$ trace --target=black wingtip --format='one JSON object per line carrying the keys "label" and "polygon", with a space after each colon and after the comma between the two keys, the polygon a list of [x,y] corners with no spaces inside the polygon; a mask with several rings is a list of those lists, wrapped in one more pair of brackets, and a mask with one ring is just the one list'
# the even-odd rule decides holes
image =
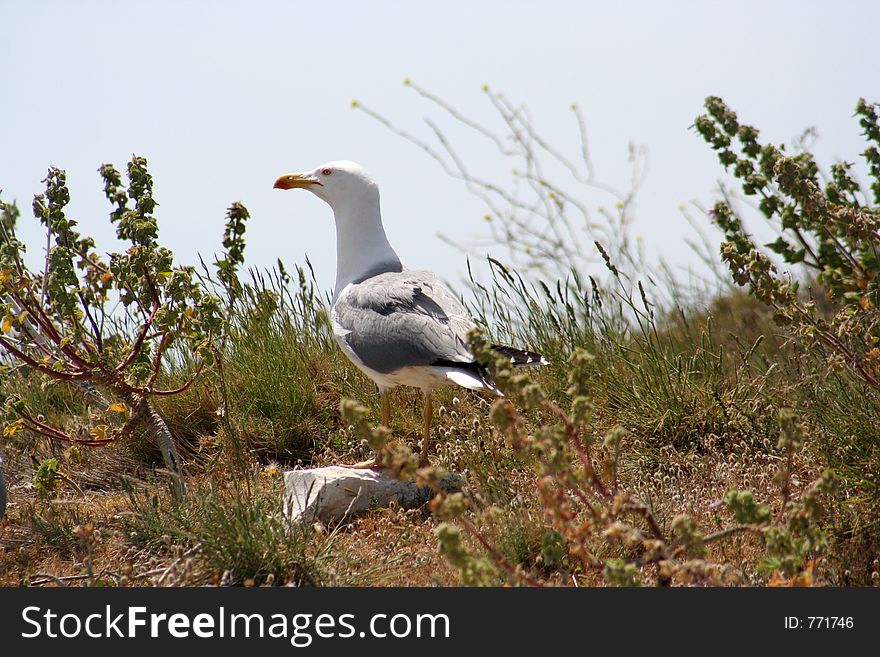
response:
{"label": "black wingtip", "polygon": [[516,348],[508,346],[492,344],[490,349],[509,358],[515,367],[538,366],[550,365],[550,363],[544,356],[536,352]]}

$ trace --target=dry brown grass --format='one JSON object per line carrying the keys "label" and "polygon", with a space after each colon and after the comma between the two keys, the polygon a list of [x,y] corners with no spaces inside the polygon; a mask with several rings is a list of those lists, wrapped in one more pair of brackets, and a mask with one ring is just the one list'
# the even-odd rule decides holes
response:
{"label": "dry brown grass", "polygon": [[[85,484],[96,476],[94,471],[71,472],[72,483],[66,483],[52,500],[39,499],[22,476],[13,476],[12,503],[0,530],[0,585],[77,585],[96,584],[143,586],[185,584],[195,580],[219,583],[220,573],[191,573],[199,568],[197,555],[178,548],[154,550],[136,544],[126,530],[126,517],[133,513],[128,495],[118,490],[98,490]],[[478,512],[473,517],[481,531],[501,550],[534,572],[541,573],[540,552],[532,543],[539,540],[544,522],[536,496],[535,476],[517,462],[498,434],[470,413],[462,412],[465,405],[480,407],[484,401],[455,396],[445,400],[453,410],[440,414],[437,462],[465,470],[472,498],[485,505],[503,505],[511,515],[491,523]],[[733,487],[753,490],[757,500],[778,509],[779,493],[774,477],[780,460],[746,443],[721,452],[710,436],[702,449],[684,452],[668,447],[658,450],[649,463],[641,452],[621,464],[621,480],[644,499],[651,499],[656,517],[668,521],[676,513],[689,513],[707,533],[721,527],[718,503],[725,491]],[[426,509],[408,511],[392,508],[372,512],[341,528],[314,527],[319,536],[334,535],[336,558],[331,562],[332,583],[377,586],[446,586],[458,584],[458,572],[440,555],[434,533],[438,523]],[[725,563],[727,584],[751,585],[763,583],[754,568],[763,551],[754,535],[744,534],[710,546],[709,558]],[[72,532],[76,525],[91,524],[95,532],[91,556],[92,577],[87,577],[87,551],[81,544],[69,550],[54,544],[47,532],[34,525],[34,513],[46,515],[48,509],[63,509],[68,527],[57,527],[57,532]],[[566,576],[544,572],[548,585],[594,586],[604,584],[599,573],[582,573]],[[817,475],[817,463],[798,457],[792,482],[795,494]],[[356,458],[363,454],[361,446],[353,443],[348,451],[324,454],[322,460],[335,461],[341,456]],[[201,482],[192,476],[187,485],[196,490]],[[98,462],[113,460],[109,454],[93,457]],[[817,580],[822,578],[822,564],[816,570]]]}
{"label": "dry brown grass", "polygon": [[[12,490],[15,500],[0,527],[0,586],[74,586],[95,584],[141,586],[188,584],[200,579],[217,584],[223,573],[193,573],[200,567],[186,550],[176,549],[155,550],[136,545],[126,529],[126,519],[133,513],[127,493],[88,490],[81,493],[69,485],[52,499],[41,499],[20,484]],[[313,528],[320,537],[332,531],[336,552],[341,555],[331,563],[332,577],[335,583],[377,586],[448,586],[456,583],[457,575],[439,554],[433,534],[436,523],[424,510],[405,511],[392,508],[376,511],[357,519],[345,527],[327,528],[317,525]],[[86,545],[74,540],[72,546],[55,539],[56,534],[71,535],[76,527],[89,524],[94,528],[90,567],[95,576],[87,577],[88,561]],[[53,532],[34,524],[34,513],[47,521],[58,520]],[[186,483],[192,490],[200,483],[190,477]]]}

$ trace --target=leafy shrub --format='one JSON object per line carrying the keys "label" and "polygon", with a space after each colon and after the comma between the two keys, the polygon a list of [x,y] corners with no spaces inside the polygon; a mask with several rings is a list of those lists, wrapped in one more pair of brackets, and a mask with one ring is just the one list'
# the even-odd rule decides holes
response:
{"label": "leafy shrub", "polygon": [[[758,503],[750,491],[730,489],[720,502],[731,514],[729,524],[709,533],[684,512],[664,518],[657,515],[651,505],[625,486],[619,475],[621,456],[626,450],[630,432],[619,426],[612,428],[600,442],[590,436],[595,411],[590,391],[590,355],[578,350],[571,356],[569,380],[570,410],[566,413],[549,398],[542,387],[513,370],[507,360],[493,357],[478,333],[473,343],[477,353],[490,364],[496,382],[506,396],[493,404],[490,417],[516,452],[532,467],[536,476],[539,505],[554,533],[545,547],[556,556],[549,562],[586,576],[599,572],[609,585],[655,584],[730,584],[728,565],[712,558],[707,546],[743,533],[753,534],[766,552],[762,565],[782,581],[812,579],[812,561],[826,548],[826,533],[820,528],[825,501],[833,489],[834,476],[826,472],[795,500],[791,494],[790,482],[794,454],[803,444],[803,430],[792,412],[781,412],[779,448],[788,456],[777,475],[780,488],[780,509],[775,516],[767,505]],[[453,525],[440,525],[437,533],[443,550],[468,584],[493,584],[507,577],[529,584],[543,584],[520,563],[513,562],[464,515],[469,504],[466,498],[440,492],[432,505],[440,515],[454,520],[479,540],[486,553],[474,553],[465,548],[460,530]],[[528,427],[517,407],[530,410],[548,409],[555,421],[535,428]]]}
{"label": "leafy shrub", "polygon": [[[801,383],[803,403],[827,430],[818,440],[821,454],[853,488],[854,509],[859,517],[852,521],[856,528],[870,526],[880,510],[880,434],[876,420],[880,414],[880,228],[880,129],[877,106],[860,99],[854,109],[867,143],[862,155],[871,181],[866,189],[857,182],[850,162],[837,162],[830,167],[830,175],[824,175],[810,152],[789,153],[783,145],[761,144],[758,129],[743,123],[719,97],[708,97],[705,106],[708,113],[697,117],[693,126],[718,154],[720,163],[738,180],[745,195],[758,197],[758,210],[780,237],[763,247],[775,255],[769,255],[756,245],[744,218],[729,198],[717,201],[709,215],[725,236],[720,252],[734,280],[773,310],[775,321],[788,330],[799,358],[812,359],[817,365],[805,376],[789,367],[789,376]],[[811,282],[808,293],[801,291],[803,279]]]}
{"label": "leafy shrub", "polygon": [[786,154],[785,147],[759,143],[758,129],[740,122],[736,114],[715,96],[706,100],[707,115],[698,115],[693,126],[718,154],[719,161],[740,181],[744,195],[761,197],[758,206],[765,219],[781,234],[774,242],[763,245],[791,266],[802,266],[815,277],[816,283],[835,309],[828,322],[817,309],[817,300],[798,295],[800,284],[792,272],[781,272],[778,265],[757,247],[743,220],[727,200],[717,201],[710,215],[727,240],[721,245],[721,254],[735,281],[774,309],[777,322],[793,326],[803,344],[825,354],[832,369],[847,369],[873,388],[880,388],[880,246],[880,150],[880,131],[876,106],[860,100],[855,110],[869,145],[863,153],[873,180],[870,193],[862,189],[851,174],[852,163],[837,163],[831,166],[831,179],[823,182],[812,153]]}
{"label": "leafy shrub", "polygon": [[[64,170],[49,168],[45,193],[34,197],[33,213],[46,228],[50,244],[42,272],[32,272],[24,262],[25,245],[16,237],[17,207],[0,201],[0,343],[9,361],[35,372],[42,377],[76,385],[97,409],[85,424],[67,430],[48,424],[39,410],[32,409],[27,398],[7,398],[4,435],[23,430],[57,441],[97,446],[128,436],[139,426],[147,427],[161,450],[167,467],[175,474],[179,495],[183,490],[182,469],[176,441],[155,406],[154,397],[174,395],[187,389],[213,357],[212,342],[222,334],[224,321],[218,298],[201,287],[191,266],[174,266],[172,252],[159,244],[152,179],[145,158],[134,156],[127,166],[128,184],[111,164],[102,165],[99,170],[104,182],[104,194],[114,207],[109,216],[119,238],[131,245],[124,251],[102,256],[92,238],[80,234],[64,210],[70,199]],[[189,379],[173,389],[161,388],[159,379],[167,352],[182,346],[200,361]],[[230,247],[220,272],[227,279],[242,260],[238,238],[249,213],[238,202],[228,212],[227,242]]]}

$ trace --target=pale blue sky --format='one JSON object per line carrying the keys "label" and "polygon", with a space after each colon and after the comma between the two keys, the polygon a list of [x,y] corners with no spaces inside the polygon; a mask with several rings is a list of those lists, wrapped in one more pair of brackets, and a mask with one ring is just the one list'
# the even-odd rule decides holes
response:
{"label": "pale blue sky", "polygon": [[[25,212],[22,232],[37,253],[44,242],[27,211],[50,163],[68,170],[73,199],[70,212],[108,250],[115,248],[96,167],[107,160],[122,168],[132,152],[148,157],[156,182],[161,235],[182,262],[194,262],[198,251],[209,258],[220,246],[224,212],[230,201],[241,200],[251,209],[248,263],[268,267],[280,256],[289,265],[310,256],[322,285],[331,286],[335,269],[332,216],[323,203],[307,194],[272,190],[273,181],[280,173],[309,169],[331,159],[352,159],[364,165],[380,183],[387,234],[406,262],[457,280],[465,268],[464,256],[433,237],[438,229],[463,242],[484,230],[482,205],[417,150],[349,106],[355,97],[408,129],[429,135],[421,119],[429,108],[400,83],[408,76],[477,117],[490,117],[481,89],[483,82],[528,105],[542,134],[559,144],[574,144],[569,104],[575,101],[586,113],[597,177],[621,187],[627,183],[627,144],[632,140],[649,148],[651,169],[638,201],[635,232],[643,236],[650,256],[692,262],[683,240],[690,231],[678,208],[694,198],[709,203],[720,170],[712,153],[688,127],[708,94],[720,95],[770,139],[787,141],[811,125],[820,133],[816,151],[826,162],[855,156],[864,148],[851,112],[859,96],[880,101],[880,61],[875,40],[880,11],[878,2],[441,2],[53,2],[4,0],[0,6],[3,99],[0,103],[0,186],[5,200],[17,199]],[[507,172],[478,148],[470,156],[472,169],[503,181]]]}

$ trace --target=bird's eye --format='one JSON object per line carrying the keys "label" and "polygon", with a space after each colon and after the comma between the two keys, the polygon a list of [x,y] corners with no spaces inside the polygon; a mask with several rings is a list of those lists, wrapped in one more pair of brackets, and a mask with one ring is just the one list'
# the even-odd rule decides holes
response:
{"label": "bird's eye", "polygon": [[326,176],[332,174],[332,169],[328,168],[326,168],[322,170],[322,174]]}

